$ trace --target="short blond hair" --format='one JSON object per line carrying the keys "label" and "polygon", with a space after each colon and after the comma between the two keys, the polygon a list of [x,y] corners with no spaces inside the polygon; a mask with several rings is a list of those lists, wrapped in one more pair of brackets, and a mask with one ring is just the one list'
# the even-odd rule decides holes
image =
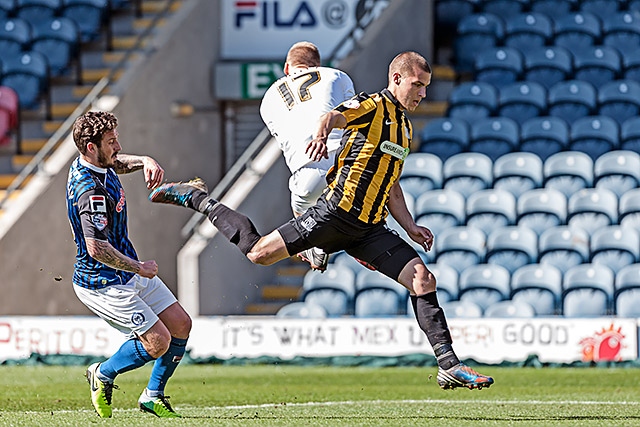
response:
{"label": "short blond hair", "polygon": [[431,74],[432,70],[427,60],[423,56],[416,52],[412,51],[406,51],[397,55],[391,62],[389,66],[388,77],[390,83],[393,79],[393,74],[398,73],[402,75],[412,74],[415,66]]}
{"label": "short blond hair", "polygon": [[286,61],[290,66],[294,67],[298,66],[317,67],[321,65],[320,53],[316,45],[310,42],[302,41],[294,44],[289,50],[287,54]]}

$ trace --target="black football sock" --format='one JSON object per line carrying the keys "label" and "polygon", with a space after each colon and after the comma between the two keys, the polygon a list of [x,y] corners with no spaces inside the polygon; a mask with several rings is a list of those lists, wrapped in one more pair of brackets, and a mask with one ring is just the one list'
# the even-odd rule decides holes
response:
{"label": "black football sock", "polygon": [[416,318],[420,327],[425,333],[434,351],[439,367],[444,369],[448,369],[460,363],[452,348],[452,340],[444,312],[438,303],[436,291],[418,296],[411,295],[411,300]]}
{"label": "black football sock", "polygon": [[218,203],[215,199],[208,197],[207,193],[201,191],[197,191],[193,193],[191,200],[192,206],[193,209],[206,215],[210,212],[214,205]]}
{"label": "black football sock", "polygon": [[200,211],[207,215],[212,224],[232,243],[236,245],[245,256],[261,237],[254,225],[248,217],[212,199],[205,199],[199,204],[204,208]]}

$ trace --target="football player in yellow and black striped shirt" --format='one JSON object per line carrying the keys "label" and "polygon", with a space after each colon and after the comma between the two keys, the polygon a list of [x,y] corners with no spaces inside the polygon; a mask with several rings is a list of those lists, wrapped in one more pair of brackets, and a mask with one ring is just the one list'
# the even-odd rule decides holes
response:
{"label": "football player in yellow and black striped shirt", "polygon": [[432,346],[439,365],[437,380],[442,389],[465,387],[472,389],[487,387],[494,383],[493,378],[482,375],[460,362],[452,348],[452,340],[444,313],[437,300],[435,278],[411,245],[386,227],[386,217],[389,212],[412,239],[426,250],[431,250],[433,235],[428,228],[416,224],[407,208],[398,180],[411,143],[412,127],[404,111],[414,111],[424,97],[433,73],[426,59],[416,52],[403,52],[395,57],[389,65],[387,88],[373,95],[361,94],[346,101],[322,116],[313,140],[309,142],[306,152],[311,160],[319,161],[327,157],[326,140],[332,129],[344,129],[342,144],[332,169],[327,174],[327,186],[318,201],[304,213],[263,237],[258,233],[249,218],[208,197],[204,183],[200,179],[184,183],[167,183],[153,191],[148,197],[154,202],[175,204],[191,208],[208,216],[212,223],[255,264],[269,265],[315,246],[330,253],[342,250],[374,269],[400,283],[409,290],[417,321]]}

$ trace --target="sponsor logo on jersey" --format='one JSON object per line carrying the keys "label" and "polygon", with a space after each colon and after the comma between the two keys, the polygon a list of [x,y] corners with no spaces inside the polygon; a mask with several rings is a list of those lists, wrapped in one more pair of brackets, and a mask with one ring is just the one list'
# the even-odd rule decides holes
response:
{"label": "sponsor logo on jersey", "polygon": [[389,141],[385,141],[381,143],[380,148],[383,152],[399,159],[404,160],[408,155],[410,151],[409,147],[405,148],[397,144]]}
{"label": "sponsor logo on jersey", "polygon": [[115,209],[118,213],[122,212],[123,209],[125,204],[125,196],[124,189],[122,188],[120,188],[120,197]]}
{"label": "sponsor logo on jersey", "polygon": [[106,197],[102,195],[93,195],[89,196],[90,208],[91,212],[96,213],[106,213],[107,211]]}

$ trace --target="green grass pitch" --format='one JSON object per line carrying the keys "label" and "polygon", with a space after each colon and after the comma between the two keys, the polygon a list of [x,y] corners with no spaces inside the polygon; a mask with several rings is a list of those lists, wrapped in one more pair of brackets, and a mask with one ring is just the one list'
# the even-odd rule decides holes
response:
{"label": "green grass pitch", "polygon": [[485,366],[477,368],[480,372],[494,376],[496,382],[490,389],[476,390],[459,389],[443,391],[436,385],[436,367],[308,367],[279,365],[184,365],[179,368],[166,390],[175,409],[183,415],[183,419],[163,420],[137,411],[136,401],[150,373],[150,366],[119,376],[113,398],[114,414],[113,419],[100,419],[92,410],[83,366],[0,366],[0,426],[182,426],[446,426],[640,426],[640,369],[627,367],[613,368],[524,368]]}

